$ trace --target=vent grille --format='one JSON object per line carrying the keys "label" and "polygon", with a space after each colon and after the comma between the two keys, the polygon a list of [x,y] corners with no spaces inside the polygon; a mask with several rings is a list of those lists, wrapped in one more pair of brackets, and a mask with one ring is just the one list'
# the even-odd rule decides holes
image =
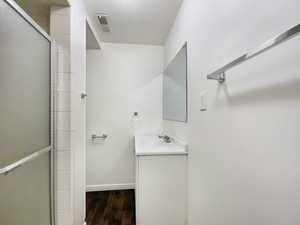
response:
{"label": "vent grille", "polygon": [[107,16],[103,15],[99,15],[98,18],[99,21],[103,32],[110,32],[110,28],[108,23]]}
{"label": "vent grille", "polygon": [[99,21],[101,25],[108,25],[107,18],[106,16],[98,16]]}

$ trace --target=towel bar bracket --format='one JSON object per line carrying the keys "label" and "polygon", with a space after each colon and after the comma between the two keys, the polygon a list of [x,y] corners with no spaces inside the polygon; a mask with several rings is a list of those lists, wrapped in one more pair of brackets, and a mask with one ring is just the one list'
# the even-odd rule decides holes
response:
{"label": "towel bar bracket", "polygon": [[211,75],[210,74],[207,78],[209,79],[216,80],[221,84],[225,82],[226,80],[226,76],[225,72],[220,73]]}

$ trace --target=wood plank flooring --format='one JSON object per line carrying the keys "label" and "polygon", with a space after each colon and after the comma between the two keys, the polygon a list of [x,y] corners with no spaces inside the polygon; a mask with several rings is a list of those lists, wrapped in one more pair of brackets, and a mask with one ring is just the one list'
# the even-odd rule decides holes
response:
{"label": "wood plank flooring", "polygon": [[123,190],[119,191],[112,191],[94,192],[90,192],[86,193],[86,221],[87,225],[135,225],[135,199],[134,190]]}

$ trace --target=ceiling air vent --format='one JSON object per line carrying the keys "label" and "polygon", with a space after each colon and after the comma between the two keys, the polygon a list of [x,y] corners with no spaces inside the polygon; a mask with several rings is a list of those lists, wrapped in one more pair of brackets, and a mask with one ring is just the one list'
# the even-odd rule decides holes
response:
{"label": "ceiling air vent", "polygon": [[110,28],[107,20],[107,16],[103,15],[98,15],[98,19],[101,25],[102,31],[105,32],[110,32]]}

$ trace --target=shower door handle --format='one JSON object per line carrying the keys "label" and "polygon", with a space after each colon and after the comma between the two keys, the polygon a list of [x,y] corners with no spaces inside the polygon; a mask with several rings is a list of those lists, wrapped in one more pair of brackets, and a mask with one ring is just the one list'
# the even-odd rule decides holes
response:
{"label": "shower door handle", "polygon": [[0,168],[0,175],[7,175],[11,172],[20,167],[24,164],[42,155],[51,151],[52,147],[50,146],[45,148],[44,148],[28,156],[13,163],[3,168]]}

